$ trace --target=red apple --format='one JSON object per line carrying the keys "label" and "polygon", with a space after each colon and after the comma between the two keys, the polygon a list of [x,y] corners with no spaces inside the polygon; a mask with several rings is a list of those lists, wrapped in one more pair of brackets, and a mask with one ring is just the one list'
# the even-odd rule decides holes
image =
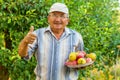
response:
{"label": "red apple", "polygon": [[84,54],[84,56],[86,56],[86,52],[85,51],[81,51],[79,52]]}
{"label": "red apple", "polygon": [[65,62],[65,65],[77,65],[77,61],[75,60],[73,61],[69,61]]}
{"label": "red apple", "polygon": [[90,58],[86,58],[86,62],[88,63],[92,61],[92,59]]}
{"label": "red apple", "polygon": [[77,59],[81,58],[85,58],[83,57],[85,56],[83,52],[79,51],[77,55]]}

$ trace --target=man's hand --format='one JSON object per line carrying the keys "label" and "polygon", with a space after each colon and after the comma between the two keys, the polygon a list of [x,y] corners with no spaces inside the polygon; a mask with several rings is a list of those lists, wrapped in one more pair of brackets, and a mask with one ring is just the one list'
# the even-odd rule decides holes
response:
{"label": "man's hand", "polygon": [[20,43],[18,48],[18,52],[21,57],[24,57],[28,55],[27,50],[28,52],[28,44],[32,44],[36,38],[37,36],[33,33],[34,29],[34,27],[32,25],[28,33]]}
{"label": "man's hand", "polygon": [[27,44],[32,44],[36,38],[36,36],[37,35],[33,34],[34,28],[35,27],[31,26],[29,31],[28,34],[24,37],[23,41]]}

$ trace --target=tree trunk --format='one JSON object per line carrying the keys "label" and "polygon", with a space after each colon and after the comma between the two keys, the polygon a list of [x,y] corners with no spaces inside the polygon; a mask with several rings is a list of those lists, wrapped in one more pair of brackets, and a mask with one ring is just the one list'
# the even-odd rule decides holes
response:
{"label": "tree trunk", "polygon": [[[4,31],[4,36],[5,48],[10,49],[8,50],[12,50],[12,41],[10,37],[10,33],[8,29],[7,29],[5,30]],[[5,67],[0,64],[0,80],[8,80],[9,79],[9,75],[8,71]]]}
{"label": "tree trunk", "polygon": [[12,50],[12,40],[10,38],[10,33],[8,29],[7,29],[5,30],[4,31],[4,35],[5,47],[6,48],[10,50]]}
{"label": "tree trunk", "polygon": [[6,68],[0,64],[0,80],[8,80],[9,78],[8,70]]}

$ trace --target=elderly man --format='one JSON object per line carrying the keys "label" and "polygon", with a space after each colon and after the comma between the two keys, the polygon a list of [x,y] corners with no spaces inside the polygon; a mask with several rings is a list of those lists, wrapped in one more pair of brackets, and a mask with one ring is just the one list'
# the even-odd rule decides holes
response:
{"label": "elderly man", "polygon": [[37,63],[36,67],[34,71],[36,75],[36,80],[77,80],[78,76],[78,74],[77,69],[73,69],[67,68],[64,64],[67,59],[68,59],[68,55],[71,53],[69,52],[76,51],[74,50],[76,46],[76,50],[80,50],[79,51],[83,50],[83,45],[84,47],[82,36],[77,32],[66,27],[69,21],[69,13],[68,9],[66,5],[62,3],[54,3],[51,7],[49,12],[48,19],[48,23],[49,23],[48,27],[42,28],[39,29],[34,31],[34,29],[35,28],[31,27],[29,32],[28,33],[20,43],[19,47],[19,51],[18,51],[20,56],[26,58],[24,59],[29,59],[31,58],[33,54],[35,54],[37,62]]}

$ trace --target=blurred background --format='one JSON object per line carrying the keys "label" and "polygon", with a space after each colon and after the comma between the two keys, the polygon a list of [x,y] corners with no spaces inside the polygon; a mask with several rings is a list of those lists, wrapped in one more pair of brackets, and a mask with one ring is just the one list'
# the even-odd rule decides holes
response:
{"label": "blurred background", "polygon": [[18,54],[18,46],[21,40],[22,40],[29,30],[30,26],[34,26],[36,30],[37,29],[42,27],[46,27],[48,26],[47,19],[48,11],[51,5],[55,2],[60,2],[64,3],[68,6],[70,13],[70,22],[68,26],[68,27],[77,31],[83,36],[85,47],[85,51],[88,53],[94,52],[97,56],[95,63],[91,66],[81,70],[79,70],[79,80],[120,80],[120,28],[120,0],[0,0],[0,80],[35,80],[35,76],[33,71],[35,67],[36,63],[35,57],[32,57],[32,59],[28,61],[26,61],[20,58]]}

